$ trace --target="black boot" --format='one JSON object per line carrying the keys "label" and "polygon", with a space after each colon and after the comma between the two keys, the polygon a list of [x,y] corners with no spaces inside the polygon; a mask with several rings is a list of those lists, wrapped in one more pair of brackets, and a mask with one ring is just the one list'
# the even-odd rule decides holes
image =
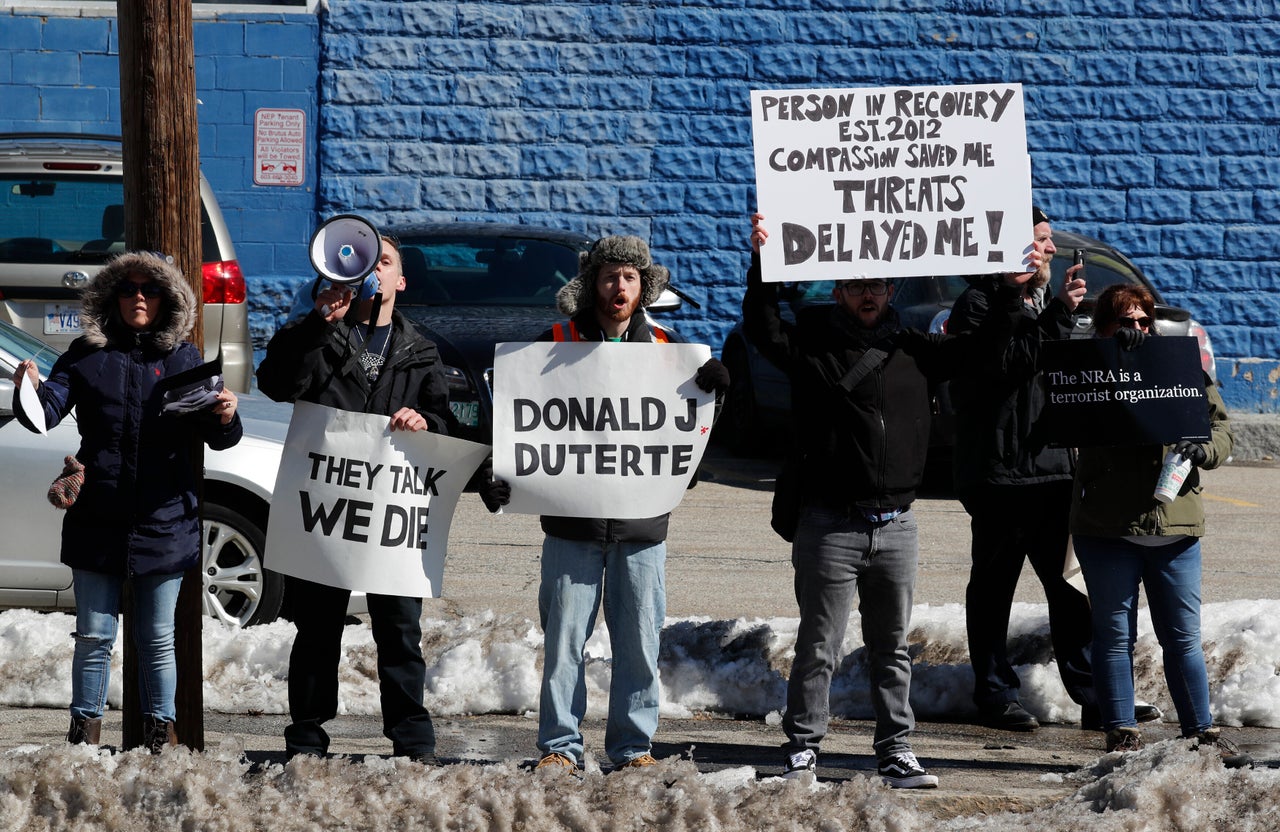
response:
{"label": "black boot", "polygon": [[72,717],[67,739],[68,742],[74,744],[83,744],[98,745],[100,741],[102,718],[95,718]]}
{"label": "black boot", "polygon": [[175,723],[144,715],[143,720],[143,747],[147,748],[152,754],[158,754],[166,746],[174,746],[178,744],[175,728]]}

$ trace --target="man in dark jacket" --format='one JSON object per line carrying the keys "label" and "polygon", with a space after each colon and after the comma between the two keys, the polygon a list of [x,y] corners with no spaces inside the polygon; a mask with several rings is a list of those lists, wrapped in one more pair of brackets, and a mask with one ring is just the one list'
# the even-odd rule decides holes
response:
{"label": "man in dark jacket", "polygon": [[[397,241],[384,236],[371,299],[332,285],[317,294],[314,310],[301,321],[286,326],[272,338],[257,373],[259,388],[276,401],[306,401],[345,410],[390,416],[390,430],[454,432],[457,426],[448,406],[447,386],[436,345],[418,334],[394,308],[396,293],[406,288]],[[289,680],[290,726],[285,730],[286,753],[323,755],[330,741],[322,725],[337,714],[341,638],[351,591],[289,576],[286,580],[286,599],[298,630],[290,657]],[[421,651],[421,598],[371,594],[366,598],[376,646],[384,733],[392,742],[394,755],[433,762],[436,742],[432,719],[423,704],[425,665]]]}
{"label": "man in dark jacket", "polygon": [[[1044,405],[1044,388],[1037,366],[1040,342],[1071,337],[1073,313],[1086,292],[1081,266],[1071,266],[1057,297],[1049,298],[1049,264],[1056,250],[1048,217],[1038,208],[1033,208],[1034,238],[1044,246],[1046,256],[1035,273],[1024,275],[1021,309],[1024,324],[1039,330],[1040,338],[1010,342],[995,372],[963,374],[951,383],[951,398],[957,416],[954,468],[956,493],[972,519],[972,568],[966,595],[966,618],[970,656],[974,674],[974,700],[981,724],[1009,730],[1035,730],[1040,723],[1018,700],[1020,681],[1007,656],[1007,635],[1012,601],[1024,560],[1029,559],[1046,592],[1054,654],[1067,694],[1081,706],[1085,725],[1099,724],[1090,663],[1091,626],[1088,599],[1063,578],[1074,462],[1071,449],[1047,447],[1040,418]],[[955,304],[947,325],[951,334],[975,331],[991,311],[999,278],[976,277]]]}
{"label": "man in dark jacket", "polygon": [[[644,519],[618,519],[541,516],[544,538],[538,608],[544,633],[544,663],[540,696],[538,746],[542,755],[537,768],[576,770],[583,760],[584,742],[580,725],[586,709],[585,646],[592,634],[602,600],[613,653],[605,744],[606,754],[617,768],[652,766],[651,740],[657,725],[659,704],[658,647],[665,614],[665,544],[670,514]],[[680,341],[674,333],[651,322],[643,309],[657,300],[668,283],[668,269],[653,263],[648,246],[637,236],[610,236],[597,241],[589,252],[580,255],[579,274],[557,293],[558,308],[570,318],[542,335],[539,341],[625,342],[666,343]],[[694,379],[701,389],[722,394],[728,388],[728,372],[714,357],[700,367]],[[492,484],[480,491],[492,511],[510,494],[504,482],[495,483],[501,495],[495,499]]]}
{"label": "man in dark jacket", "polygon": [[[868,661],[876,728],[873,743],[881,779],[894,788],[931,788],[939,781],[921,767],[908,742],[915,723],[909,700],[911,664],[907,641],[918,555],[917,525],[911,508],[924,468],[931,417],[930,381],[946,377],[976,355],[975,346],[996,345],[1009,334],[996,315],[980,341],[902,331],[892,307],[893,286],[886,280],[840,280],[832,294],[837,306],[804,308],[792,325],[779,312],[776,285],[761,282],[759,249],[768,236],[759,213],[753,217],[753,256],[743,308],[744,329],[752,343],[790,378],[801,490],[801,509],[792,554],[800,619],[783,724],[787,738],[784,777],[816,769],[818,748],[827,731],[830,686],[856,590]],[[1001,297],[1011,304],[1012,289]]]}

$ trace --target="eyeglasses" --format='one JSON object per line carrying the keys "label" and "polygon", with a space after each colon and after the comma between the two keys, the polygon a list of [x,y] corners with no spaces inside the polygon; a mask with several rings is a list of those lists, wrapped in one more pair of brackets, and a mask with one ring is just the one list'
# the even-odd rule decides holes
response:
{"label": "eyeglasses", "polygon": [[153,281],[139,284],[129,280],[125,280],[117,284],[115,291],[117,297],[123,299],[130,299],[135,297],[140,291],[144,298],[153,299],[161,297],[163,293],[163,287],[158,283]]}
{"label": "eyeglasses", "polygon": [[1138,318],[1124,317],[1118,318],[1116,322],[1119,327],[1138,329],[1149,329],[1152,323],[1152,319],[1146,315]]}
{"label": "eyeglasses", "polygon": [[880,280],[857,280],[844,282],[840,284],[840,288],[845,291],[855,294],[868,293],[874,296],[881,296],[886,294],[888,290],[888,286],[887,282]]}

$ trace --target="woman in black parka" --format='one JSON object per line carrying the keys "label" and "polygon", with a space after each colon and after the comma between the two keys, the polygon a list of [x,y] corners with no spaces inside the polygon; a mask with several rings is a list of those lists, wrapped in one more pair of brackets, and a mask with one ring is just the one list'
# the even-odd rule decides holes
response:
{"label": "woman in black parka", "polygon": [[174,613],[183,572],[200,560],[201,532],[191,451],[197,437],[217,451],[238,443],[242,432],[235,394],[214,383],[198,384],[186,400],[199,410],[165,409],[165,380],[201,364],[200,350],[186,340],[195,322],[196,300],[181,271],[159,254],[131,252],[113,259],[82,292],[81,335],[57,361],[43,384],[32,361],[21,362],[15,373],[15,410],[28,429],[36,429],[17,401],[22,383],[34,385],[50,428],[74,411],[81,442],[76,457],[84,467],[84,481],[63,522],[61,560],[72,568],[77,606],[69,742],[98,743],[108,687],[111,651],[116,637],[122,585],[131,580],[135,597],[134,634],[137,645],[145,744],[153,751],[174,743],[175,697]]}

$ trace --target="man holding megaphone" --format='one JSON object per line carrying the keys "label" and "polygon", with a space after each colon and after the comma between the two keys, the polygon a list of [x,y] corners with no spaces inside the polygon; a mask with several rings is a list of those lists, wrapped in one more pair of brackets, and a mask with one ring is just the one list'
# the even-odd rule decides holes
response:
{"label": "man holding megaphone", "polygon": [[[391,430],[457,432],[457,424],[448,406],[448,390],[437,345],[421,336],[395,309],[396,294],[406,286],[397,239],[379,235],[370,222],[346,214],[324,223],[312,239],[311,260],[325,284],[316,295],[313,311],[274,334],[256,374],[260,390],[276,401],[306,401],[345,410],[389,416]],[[341,639],[350,592],[287,575],[286,594],[298,632],[290,655],[288,690],[291,722],[285,732],[287,754],[325,755],[330,740],[322,725],[337,714]],[[384,733],[392,741],[394,754],[425,762],[434,762],[435,736],[431,718],[423,704],[425,665],[421,651],[421,598],[368,594],[368,609],[377,650]]]}

